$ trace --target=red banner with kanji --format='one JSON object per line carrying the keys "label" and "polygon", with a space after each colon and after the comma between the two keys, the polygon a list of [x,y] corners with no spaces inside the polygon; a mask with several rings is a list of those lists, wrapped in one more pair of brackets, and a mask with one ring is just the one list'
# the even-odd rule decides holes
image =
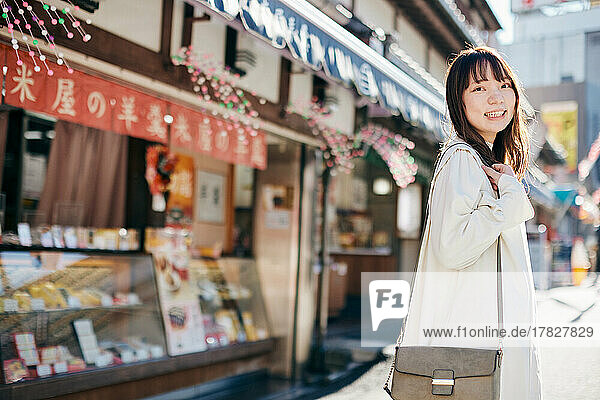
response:
{"label": "red banner with kanji", "polygon": [[[171,145],[193,149],[229,163],[243,164],[260,169],[266,169],[266,143],[264,133],[236,122],[226,121],[109,81],[78,71],[68,72],[65,67],[46,61],[52,73],[25,53],[0,45],[0,60],[5,61],[6,73],[4,102],[10,105],[50,115],[56,118],[104,130],[166,144],[171,136]],[[173,122],[168,126],[164,119],[167,114],[173,115]]]}

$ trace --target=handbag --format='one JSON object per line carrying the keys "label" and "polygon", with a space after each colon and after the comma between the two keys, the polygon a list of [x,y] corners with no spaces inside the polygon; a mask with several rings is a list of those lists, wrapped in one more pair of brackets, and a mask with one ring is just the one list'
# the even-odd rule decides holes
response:
{"label": "handbag", "polygon": [[[395,400],[430,400],[439,399],[446,396],[456,400],[498,400],[500,396],[500,386],[502,353],[502,342],[500,336],[498,349],[487,349],[433,346],[400,346],[406,325],[407,315],[404,319],[395,347],[395,354],[389,374],[383,388]],[[503,326],[500,238],[497,239],[497,289],[498,325],[499,331]],[[430,194],[427,206],[425,222],[427,220],[431,199]],[[459,143],[445,147],[442,154],[450,148]],[[411,287],[411,294],[414,286],[416,272]],[[441,154],[436,161],[435,172],[437,164],[442,157]],[[422,243],[424,231],[421,238]],[[435,182],[434,178],[432,189]]]}

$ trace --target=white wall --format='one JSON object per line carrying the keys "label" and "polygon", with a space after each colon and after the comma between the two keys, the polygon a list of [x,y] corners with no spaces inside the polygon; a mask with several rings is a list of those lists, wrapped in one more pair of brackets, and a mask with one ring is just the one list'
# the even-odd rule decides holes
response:
{"label": "white wall", "polygon": [[543,37],[569,36],[576,33],[597,31],[600,30],[600,8],[596,7],[586,11],[567,14],[549,17],[542,14],[522,15],[516,20],[515,27],[515,42],[525,42],[531,40],[538,40]]}
{"label": "white wall", "polygon": [[300,73],[300,66],[292,64],[292,73],[290,77],[289,98],[289,102],[296,104],[308,104],[312,98],[313,82],[313,76],[311,72],[305,69],[304,72]]}
{"label": "white wall", "polygon": [[574,82],[582,82],[585,78],[585,33],[577,33],[560,37],[555,36],[519,42],[500,48],[516,71],[520,79],[526,87],[534,87],[554,85],[561,83],[561,77],[572,76]]}
{"label": "white wall", "polygon": [[249,50],[256,56],[256,65],[252,68],[247,70],[247,74],[241,79],[238,86],[249,91],[255,91],[257,95],[275,103],[279,102],[279,89],[281,62],[280,57],[274,48],[262,40],[248,34],[240,32],[238,35],[238,50]]}
{"label": "white wall", "polygon": [[[214,61],[220,65],[223,65],[225,56],[226,30],[226,25],[223,20],[217,17],[212,17],[209,21],[198,22],[193,24],[191,44],[192,44],[194,51],[203,54],[209,54],[213,56]],[[199,9],[195,9],[195,14],[201,15],[202,14]]]}
{"label": "white wall", "polygon": [[409,54],[418,63],[425,68],[427,65],[427,54],[428,48],[427,41],[408,20],[407,18],[400,14],[398,14],[396,25],[396,29],[400,37],[399,47]]}
{"label": "white wall", "polygon": [[572,76],[574,82],[582,82],[585,78],[585,32],[600,31],[600,8],[593,8],[586,11],[550,17],[542,14],[521,15],[516,21],[515,26],[514,42],[510,45],[502,47],[508,58],[518,72],[519,77],[527,87],[534,87],[554,85],[561,83],[561,77]]}
{"label": "white wall", "polygon": [[354,0],[354,14],[362,21],[366,24],[371,24],[374,28],[381,27],[386,32],[390,32],[394,30],[394,25],[395,9],[393,5],[387,1],[383,0]]}
{"label": "white wall", "polygon": [[339,84],[330,84],[326,93],[327,96],[335,96],[338,100],[337,109],[331,113],[331,115],[325,120],[325,124],[329,126],[337,129],[346,134],[350,134],[354,133],[355,111],[355,103],[354,94],[350,90],[345,88]]}
{"label": "white wall", "polygon": [[[256,92],[257,96],[262,97],[272,102],[279,102],[279,82],[281,62],[276,50],[267,43],[242,31],[238,32],[237,46],[238,50],[250,50],[256,58],[256,65],[251,68],[244,68],[248,73],[240,79],[238,86],[243,89]],[[219,17],[211,17],[210,21],[197,22],[193,25],[192,36],[192,44],[195,52],[212,55],[215,62],[220,65],[224,65],[226,40],[226,25]],[[197,9],[196,14],[201,15],[201,11]]]}
{"label": "white wall", "polygon": [[171,55],[175,54],[180,49],[181,45],[183,24],[184,14],[184,0],[174,0],[173,11],[172,25],[171,46]]}
{"label": "white wall", "polygon": [[436,50],[432,46],[429,49],[429,61],[428,72],[440,82],[444,82],[445,72],[446,74],[447,65],[446,58],[443,56]]}
{"label": "white wall", "polygon": [[[332,82],[327,89],[326,96],[335,96],[338,100],[337,108],[323,121],[327,126],[334,127],[347,134],[353,133],[355,116],[355,101],[353,93],[349,90],[338,84]],[[308,70],[303,73],[292,73],[290,80],[290,86],[289,101],[294,104],[308,105],[312,97],[313,83],[313,74]],[[292,71],[299,71],[300,66],[294,65]]]}
{"label": "white wall", "polygon": [[[81,12],[75,15],[87,15],[92,20],[92,24],[96,26],[156,52],[160,50],[161,23],[162,13],[162,0],[130,0],[126,1],[114,0],[102,0],[98,9],[92,14]],[[61,8],[64,7],[64,3],[62,3]]]}

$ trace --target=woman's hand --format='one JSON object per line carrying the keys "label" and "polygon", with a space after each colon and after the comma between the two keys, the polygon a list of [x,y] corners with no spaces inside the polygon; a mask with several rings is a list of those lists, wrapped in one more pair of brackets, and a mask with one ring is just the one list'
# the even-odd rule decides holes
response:
{"label": "woman's hand", "polygon": [[498,190],[497,184],[502,174],[506,174],[510,176],[515,176],[514,172],[511,166],[505,164],[497,163],[492,165],[493,169],[484,165],[481,166],[488,177],[494,190]]}

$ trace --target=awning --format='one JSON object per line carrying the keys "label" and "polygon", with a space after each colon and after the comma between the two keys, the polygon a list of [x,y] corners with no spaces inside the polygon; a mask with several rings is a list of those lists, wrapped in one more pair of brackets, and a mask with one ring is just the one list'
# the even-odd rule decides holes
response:
{"label": "awning", "polygon": [[245,0],[224,2],[211,0],[193,0],[230,21],[238,20],[245,30],[266,41],[277,49],[286,49],[296,59],[315,70],[321,70],[330,78],[349,86],[355,86],[359,94],[378,102],[393,114],[401,113],[403,117],[412,123],[434,132],[439,137],[444,137],[441,123],[444,112],[444,98],[438,93],[432,92],[343,28],[325,14],[304,0]]}

